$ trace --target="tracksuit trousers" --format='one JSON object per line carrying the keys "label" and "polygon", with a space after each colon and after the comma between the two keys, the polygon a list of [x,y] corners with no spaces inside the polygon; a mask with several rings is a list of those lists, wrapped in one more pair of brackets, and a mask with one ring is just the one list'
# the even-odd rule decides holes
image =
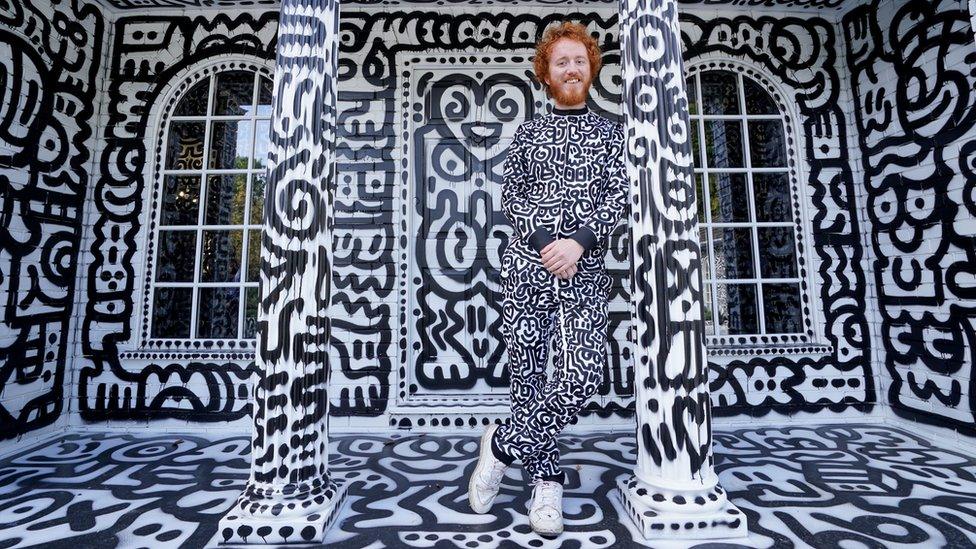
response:
{"label": "tracksuit trousers", "polygon": [[[527,264],[522,268],[513,270],[503,281],[503,331],[509,358],[511,417],[496,431],[493,448],[497,457],[510,464],[514,459],[519,459],[534,483],[540,480],[562,480],[556,437],[597,391],[605,375],[608,320],[607,298],[611,279],[604,271],[579,272],[567,281],[559,279],[541,267]],[[550,354],[554,354],[552,378],[547,378],[546,369]]]}

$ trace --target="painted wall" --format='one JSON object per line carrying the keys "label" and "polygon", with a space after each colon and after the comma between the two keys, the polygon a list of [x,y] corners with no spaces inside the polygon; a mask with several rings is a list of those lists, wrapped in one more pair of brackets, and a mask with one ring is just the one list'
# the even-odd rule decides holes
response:
{"label": "painted wall", "polygon": [[83,205],[90,182],[97,97],[97,76],[103,56],[104,23],[100,10],[82,0],[15,0],[0,5],[0,439],[15,437],[54,423],[65,409],[72,320],[76,291],[76,266],[83,230]]}
{"label": "painted wall", "polygon": [[[342,21],[339,174],[336,184],[335,261],[331,410],[333,426],[459,427],[506,413],[507,383],[498,317],[498,256],[510,232],[500,210],[499,187],[506,137],[523,118],[544,112],[545,96],[530,78],[527,58],[541,29],[565,14],[514,8],[459,17],[455,11],[405,10],[389,13],[344,8]],[[274,59],[275,12],[181,12],[176,15],[122,11],[114,22],[108,64],[105,143],[91,205],[91,232],[85,246],[81,329],[75,392],[81,421],[179,419],[195,423],[245,419],[254,385],[253,341],[242,340],[221,346],[154,344],[143,323],[148,313],[146,259],[152,255],[152,221],[159,191],[151,165],[161,136],[159,126],[180,85],[202,66],[212,70],[242,62],[256,69]],[[868,350],[864,274],[846,132],[838,37],[833,22],[818,17],[723,15],[712,9],[699,17],[689,8],[682,16],[690,71],[720,68],[742,72],[760,82],[790,116],[793,200],[803,211],[799,229],[806,258],[800,269],[810,301],[804,333],[790,341],[728,338],[711,355],[714,414],[729,418],[870,408],[876,400],[876,379]],[[608,262],[616,283],[612,292],[610,361],[603,385],[580,421],[626,423],[632,415],[633,375],[630,351],[626,229],[622,224],[612,238]],[[465,135],[463,128],[430,123],[452,105],[449,96],[430,102],[416,99],[459,73],[471,102],[471,114],[495,120],[497,135],[485,141],[460,137],[445,156],[424,158],[418,135],[447,140]],[[595,86],[593,108],[611,118],[618,117],[619,87],[615,5],[579,15],[601,39],[606,66]],[[455,188],[439,186],[437,208],[408,183],[429,174],[444,179],[459,163],[478,176]],[[448,232],[461,230],[468,242],[448,261],[442,241],[418,238],[417,223],[425,220]],[[466,282],[424,275],[445,268],[445,261],[469,268]],[[438,364],[429,357],[455,357]]]}
{"label": "painted wall", "polygon": [[974,372],[976,344],[976,248],[973,237],[976,233],[976,49],[966,0],[942,0],[931,2],[876,1],[851,11],[843,20],[848,60],[856,103],[856,115],[863,168],[859,183],[867,192],[866,212],[874,258],[871,270],[877,289],[880,320],[875,345],[879,367],[887,374],[886,401],[897,416],[954,430],[964,437],[976,436],[976,392]]}

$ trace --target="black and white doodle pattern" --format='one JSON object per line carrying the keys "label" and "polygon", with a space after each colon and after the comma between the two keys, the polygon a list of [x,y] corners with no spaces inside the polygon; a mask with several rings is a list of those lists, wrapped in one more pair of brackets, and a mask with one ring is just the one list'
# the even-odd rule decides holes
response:
{"label": "black and white doodle pattern", "polygon": [[631,188],[630,220],[632,315],[635,336],[634,359],[637,456],[634,476],[617,482],[622,502],[645,538],[722,538],[746,536],[746,524],[740,511],[731,505],[713,470],[711,405],[709,395],[702,284],[703,279],[692,150],[692,136],[677,1],[622,0],[621,5],[620,41],[627,173]]}
{"label": "black and white doodle pattern", "polygon": [[942,0],[924,3],[871,2],[845,15],[844,24],[862,154],[867,217],[875,256],[873,271],[880,316],[876,346],[890,383],[886,399],[894,412],[906,418],[952,429],[968,436],[976,436],[976,330],[976,287],[974,283],[976,194],[976,47],[969,23],[970,15],[965,0]]}
{"label": "black and white doodle pattern", "polygon": [[[976,462],[972,457],[937,447],[916,436],[890,427],[853,424],[842,426],[748,429],[715,432],[716,467],[723,485],[749,521],[750,537],[721,547],[825,547],[849,544],[877,547],[976,547]],[[330,471],[349,485],[349,501],[324,541],[330,547],[489,547],[638,547],[635,535],[611,496],[613,480],[630,472],[637,456],[632,433],[561,437],[560,442],[568,477],[564,499],[566,530],[559,540],[546,543],[531,531],[526,516],[529,492],[516,469],[509,471],[491,515],[473,515],[467,507],[465,478],[475,465],[476,436],[408,434],[333,437]],[[198,436],[71,434],[0,459],[0,548],[51,543],[74,547],[115,546],[122,540],[136,540],[151,547],[202,547],[217,535],[217,519],[231,504],[248,477],[248,442],[246,436],[209,440]]]}
{"label": "black and white doodle pattern", "polygon": [[328,472],[330,336],[331,330],[329,304],[331,295],[333,208],[332,194],[336,173],[339,0],[283,0],[280,14],[271,119],[271,133],[261,248],[257,363],[262,373],[254,401],[251,476],[244,491],[220,524],[221,542],[236,543],[258,536],[266,543],[320,542],[345,497],[345,487],[338,485]]}
{"label": "black and white doodle pattern", "polygon": [[90,180],[96,96],[96,78],[100,69],[104,24],[101,13],[83,0],[26,1],[12,0],[0,5],[0,300],[0,439],[13,437],[55,422],[65,407],[70,326],[74,310],[76,269],[83,229],[82,210]]}
{"label": "black and white doodle pattern", "polygon": [[[806,178],[792,189],[798,212],[809,218],[812,246],[809,257],[815,255],[816,304],[805,304],[809,311],[821,309],[824,319],[821,336],[832,350],[825,354],[814,345],[793,347],[794,355],[758,355],[750,346],[777,347],[779,342],[761,338],[743,338],[721,359],[710,353],[710,387],[715,416],[747,415],[762,416],[774,411],[788,414],[796,410],[814,413],[824,409],[838,410],[849,406],[870,409],[877,401],[866,314],[866,282],[862,266],[863,256],[855,190],[848,153],[847,122],[842,106],[842,80],[837,71],[838,42],[833,24],[821,18],[771,17],[702,18],[692,14],[681,15],[686,60],[691,68],[735,70],[764,83],[782,111],[792,104],[797,110],[795,136],[798,157],[789,163],[801,163]],[[805,205],[800,201],[801,191],[808,197]],[[807,277],[807,267],[801,266],[801,277]]]}
{"label": "black and white doodle pattern", "polygon": [[[235,7],[274,6],[281,0],[100,0],[110,6],[119,9],[131,9],[189,7]],[[838,10],[843,8],[848,0],[678,0],[681,5],[727,6],[746,7],[777,7]],[[465,5],[489,6],[518,4],[519,0],[346,0],[343,4],[359,6],[375,6]],[[536,0],[535,3],[549,6],[591,4],[615,4],[615,0]]]}
{"label": "black and white doodle pattern", "polygon": [[[623,159],[624,138],[622,126],[583,108],[572,111],[561,110],[525,122],[518,127],[505,160],[502,207],[515,232],[501,259],[503,330],[509,361],[511,418],[495,432],[495,440],[501,451],[520,460],[536,481],[559,473],[559,456],[554,439],[599,388],[606,364],[608,313],[607,300],[611,279],[605,272],[606,242],[627,209],[630,188]],[[577,264],[578,270],[569,280],[559,280],[541,265],[538,255],[544,245],[558,238],[574,238],[585,248]],[[545,370],[552,354],[553,374],[547,378]],[[574,207],[565,206],[568,197]]]}
{"label": "black and white doodle pattern", "polygon": [[103,127],[105,144],[99,159],[99,177],[94,186],[85,293],[86,303],[80,332],[81,355],[74,360],[78,374],[79,411],[85,419],[171,417],[217,422],[248,417],[256,372],[253,356],[254,341],[233,341],[202,345],[199,341],[181,348],[144,348],[135,343],[149,337],[138,319],[147,312],[149,294],[139,283],[148,284],[151,275],[138,269],[153,250],[140,247],[155,226],[146,219],[159,195],[159,188],[146,189],[146,167],[152,156],[151,147],[163,141],[162,127],[150,127],[150,119],[171,109],[195,78],[212,71],[241,69],[256,70],[260,61],[273,62],[278,13],[238,15],[122,17],[115,20],[108,64],[105,109],[110,122]]}
{"label": "black and white doodle pattern", "polygon": [[[522,9],[460,18],[448,13],[415,9],[386,13],[345,9],[340,24],[337,173],[335,187],[330,416],[348,418],[351,425],[426,427],[473,426],[507,411],[499,321],[484,297],[451,285],[436,289],[444,302],[467,301],[474,322],[457,323],[473,343],[455,362],[457,374],[447,384],[428,380],[418,371],[422,326],[411,302],[418,272],[434,272],[455,265],[427,249],[424,264],[409,243],[418,229],[409,225],[417,198],[409,181],[421,173],[413,156],[414,117],[429,121],[433,106],[416,99],[417,83],[452,70],[472,75],[471,86],[497,81],[500,73],[519,76],[507,89],[518,102],[481,105],[497,121],[546,110],[540,90],[527,72],[534,41],[556,14]],[[154,230],[146,215],[158,195],[145,168],[159,136],[148,121],[165,107],[159,97],[188,80],[198,63],[209,62],[212,70],[273,61],[277,14],[256,12],[142,15],[124,11],[114,24],[108,65],[106,146],[100,158],[102,175],[96,180],[90,260],[85,278],[86,306],[80,333],[83,354],[79,358],[79,409],[85,420],[179,418],[194,421],[226,421],[246,418],[254,384],[253,341],[199,342],[145,348],[140,320],[146,313],[146,273],[140,270],[147,232]],[[691,10],[680,15],[689,70],[738,70],[766,86],[781,106],[794,106],[795,162],[803,165],[792,186],[794,203],[805,215],[811,243],[801,275],[813,281],[808,317],[822,319],[804,343],[759,337],[730,339],[709,353],[710,383],[715,415],[755,415],[871,406],[876,398],[868,345],[862,253],[849,162],[834,26],[823,18],[781,16],[699,17]],[[608,241],[607,269],[611,277],[608,367],[597,395],[582,412],[585,421],[619,420],[633,415],[633,353],[630,342],[629,236],[622,223]],[[486,289],[497,294],[498,255],[492,253],[510,233],[498,205],[500,187],[486,183],[483,199],[438,218],[487,248],[483,258],[462,246],[459,264],[484,270]],[[605,67],[594,84],[590,109],[619,122],[620,89],[616,5],[578,15],[603,45]],[[471,158],[502,157],[500,144],[479,153],[476,132],[457,147]],[[439,181],[446,204],[469,204]],[[486,56],[502,68],[474,76]],[[452,172],[446,161],[429,167],[438,178]],[[434,300],[426,305],[434,316],[440,310]],[[472,387],[459,398],[456,387]]]}

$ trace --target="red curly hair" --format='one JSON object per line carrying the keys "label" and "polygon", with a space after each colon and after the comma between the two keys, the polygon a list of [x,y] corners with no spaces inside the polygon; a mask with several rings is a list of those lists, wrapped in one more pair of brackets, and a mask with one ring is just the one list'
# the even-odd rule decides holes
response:
{"label": "red curly hair", "polygon": [[549,88],[544,79],[548,76],[548,68],[553,46],[559,39],[568,38],[582,43],[586,47],[591,70],[591,76],[595,79],[602,65],[602,53],[596,40],[582,24],[565,21],[556,26],[549,27],[537,44],[534,62],[534,71],[537,79],[543,86],[548,94]]}

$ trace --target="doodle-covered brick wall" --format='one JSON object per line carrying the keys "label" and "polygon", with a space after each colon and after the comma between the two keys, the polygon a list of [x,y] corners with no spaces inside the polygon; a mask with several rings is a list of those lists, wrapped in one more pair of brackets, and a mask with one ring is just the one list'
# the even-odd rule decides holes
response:
{"label": "doodle-covered brick wall", "polygon": [[[331,415],[335,426],[455,427],[478,424],[507,411],[507,376],[500,334],[498,258],[511,233],[500,207],[501,172],[507,144],[519,122],[545,112],[546,96],[530,75],[529,55],[542,28],[567,16],[562,10],[472,8],[463,17],[453,10],[405,6],[391,13],[350,7],[343,7],[340,32],[339,163],[335,202]],[[178,418],[193,422],[232,421],[248,416],[256,372],[252,339],[156,339],[150,326],[162,183],[158,171],[167,123],[182,95],[209,75],[233,69],[267,76],[274,57],[277,14],[235,10],[138,14],[124,9],[114,21],[107,63],[106,118],[86,251],[77,378],[78,411],[84,421]],[[711,355],[713,404],[718,417],[871,408],[877,398],[867,339],[864,273],[846,130],[837,27],[833,21],[811,14],[754,16],[737,12],[695,11],[693,3],[681,14],[689,74],[722,69],[756,82],[785,116],[790,192],[783,198],[800,212],[795,231],[801,253],[797,276],[802,279],[803,321],[796,336],[716,337]],[[615,281],[611,296],[610,356],[602,388],[586,408],[583,421],[628,421],[633,414],[626,228],[621,224],[609,243],[608,266]],[[603,4],[569,15],[587,24],[603,45],[605,68],[593,88],[593,109],[619,121],[620,87],[616,5]]]}
{"label": "doodle-covered brick wall", "polygon": [[956,430],[966,436],[976,436],[976,397],[974,369],[976,362],[976,249],[973,238],[976,233],[976,48],[967,0],[943,0],[931,2],[875,1],[853,10],[843,18],[862,157],[867,216],[875,259],[871,268],[878,295],[877,360],[888,376],[886,399],[892,410],[901,417]]}
{"label": "doodle-covered brick wall", "polygon": [[55,422],[64,411],[66,400],[77,261],[82,235],[83,203],[89,187],[97,100],[97,76],[102,61],[104,22],[100,10],[84,0],[15,0],[0,4],[0,439],[17,436]]}

